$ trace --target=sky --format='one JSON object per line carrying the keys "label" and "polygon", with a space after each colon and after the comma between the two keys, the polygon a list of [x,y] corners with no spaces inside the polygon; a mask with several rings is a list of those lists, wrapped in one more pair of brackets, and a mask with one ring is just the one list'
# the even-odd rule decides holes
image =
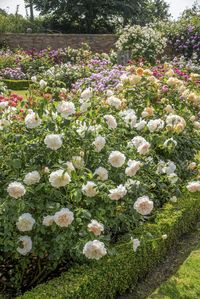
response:
{"label": "sky", "polygon": [[[190,8],[194,2],[194,0],[166,0],[170,5],[170,12],[174,18],[178,18],[178,17],[185,8]],[[0,0],[0,8],[5,9],[6,9],[7,12],[11,13],[15,13],[16,9],[16,6],[19,5],[19,13],[26,16],[24,4],[24,0]],[[35,12],[35,15],[39,14],[37,13],[39,12]],[[200,0],[198,0],[199,5],[200,4]]]}

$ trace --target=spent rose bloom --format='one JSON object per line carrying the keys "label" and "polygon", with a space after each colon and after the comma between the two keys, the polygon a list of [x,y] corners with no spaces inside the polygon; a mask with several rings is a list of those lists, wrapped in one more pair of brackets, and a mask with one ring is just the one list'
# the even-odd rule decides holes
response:
{"label": "spent rose bloom", "polygon": [[82,186],[82,190],[83,194],[87,196],[88,197],[95,197],[98,193],[97,189],[97,185],[93,182],[92,181],[88,181],[87,184]]}
{"label": "spent rose bloom", "polygon": [[46,143],[47,148],[51,148],[50,149],[55,151],[59,149],[62,145],[62,140],[61,135],[57,134],[50,134],[46,136],[44,140],[45,145]]}
{"label": "spent rose bloom", "polygon": [[188,191],[192,192],[196,192],[200,191],[200,181],[191,181],[193,182],[189,182],[187,186]]}
{"label": "spent rose bloom", "polygon": [[104,181],[108,180],[108,173],[107,169],[103,168],[104,167],[100,167],[95,170],[94,175],[95,175],[99,176],[96,178],[101,181]]}
{"label": "spent rose bloom", "polygon": [[18,229],[18,230],[23,232],[30,231],[32,230],[34,223],[35,225],[35,220],[30,213],[25,213],[23,214],[19,217],[17,223],[16,221],[16,225]]}
{"label": "spent rose bloom", "polygon": [[95,147],[95,151],[97,152],[101,152],[101,151],[104,147],[106,143],[106,139],[105,138],[101,136],[97,136],[95,139],[95,142],[94,140],[93,144]]}
{"label": "spent rose bloom", "polygon": [[66,119],[71,115],[75,114],[76,111],[75,106],[72,102],[63,101],[57,106],[57,110],[60,114],[61,112],[61,116]]}
{"label": "spent rose bloom", "polygon": [[152,212],[154,205],[153,201],[150,200],[148,196],[141,196],[143,197],[139,197],[134,204],[134,208],[139,214],[144,215],[142,216],[148,215]]}
{"label": "spent rose bloom", "polygon": [[88,225],[87,227],[89,232],[95,233],[93,234],[97,236],[101,235],[102,232],[104,232],[104,225],[95,220],[91,220],[91,221]]}
{"label": "spent rose bloom", "polygon": [[114,116],[110,115],[105,115],[104,118],[105,119],[109,129],[116,129],[117,127],[117,122]]}
{"label": "spent rose bloom", "polygon": [[20,242],[20,247],[17,248],[17,251],[22,255],[27,255],[32,249],[32,241],[30,237],[28,236],[20,236],[18,239],[19,244]]}
{"label": "spent rose bloom", "polygon": [[74,219],[74,215],[72,211],[71,211],[67,208],[62,208],[61,210],[55,213],[54,217],[54,221],[58,226],[63,227],[67,227],[72,223]]}
{"label": "spent rose bloom", "polygon": [[93,259],[98,260],[100,259],[107,254],[107,251],[105,247],[104,243],[97,240],[93,240],[86,243],[83,249],[83,254],[89,259]]}
{"label": "spent rose bloom", "polygon": [[42,121],[41,120],[37,114],[33,112],[30,112],[30,114],[29,112],[25,118],[25,124],[27,128],[32,129],[37,127],[40,126]]}
{"label": "spent rose bloom", "polygon": [[23,182],[27,185],[35,185],[33,184],[39,183],[41,177],[40,176],[40,175],[38,171],[32,171],[34,172],[30,172],[26,174],[24,179]]}
{"label": "spent rose bloom", "polygon": [[110,199],[114,200],[118,200],[122,198],[127,194],[127,190],[126,187],[121,184],[121,186],[120,184],[117,188],[109,190],[109,193],[111,194],[108,195]]}
{"label": "spent rose bloom", "polygon": [[133,160],[129,160],[127,164],[128,164],[128,166],[125,170],[125,174],[130,177],[134,176],[135,174],[136,176],[137,171],[141,168],[142,164],[140,161]]}
{"label": "spent rose bloom", "polygon": [[140,120],[139,122],[135,124],[135,126],[136,130],[140,131],[141,130],[146,126],[147,122],[144,120]]}
{"label": "spent rose bloom", "polygon": [[112,166],[117,168],[122,167],[125,162],[126,158],[124,154],[118,151],[112,151],[110,155],[109,156],[108,161]]}
{"label": "spent rose bloom", "polygon": [[17,199],[25,195],[26,191],[25,187],[23,186],[24,185],[18,182],[13,182],[9,184],[7,188],[7,192],[8,192],[10,196],[16,199]]}
{"label": "spent rose bloom", "polygon": [[50,184],[54,187],[57,188],[63,187],[70,183],[71,179],[70,175],[66,172],[64,170],[60,169],[60,170],[55,171],[50,174],[49,179]]}

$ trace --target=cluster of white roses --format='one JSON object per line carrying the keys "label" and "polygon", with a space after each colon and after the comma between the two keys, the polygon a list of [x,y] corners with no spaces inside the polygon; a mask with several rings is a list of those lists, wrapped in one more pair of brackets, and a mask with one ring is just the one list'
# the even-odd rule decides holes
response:
{"label": "cluster of white roses", "polygon": [[[91,149],[98,158],[98,168],[96,165],[92,172],[91,179],[85,179],[81,184],[81,191],[83,195],[89,198],[97,197],[101,195],[101,188],[99,188],[99,181],[105,183],[112,175],[112,170],[115,169],[126,179],[126,183],[121,181],[117,184],[109,187],[106,195],[110,201],[116,202],[127,198],[130,190],[139,187],[142,182],[131,179],[143,170],[146,162],[150,163],[154,158],[148,156],[154,146],[148,140],[142,136],[143,132],[153,136],[164,131],[171,134],[180,133],[184,132],[187,126],[186,121],[181,115],[176,114],[174,107],[168,104],[164,110],[164,114],[160,119],[152,106],[143,107],[139,117],[134,109],[128,107],[128,103],[123,94],[116,95],[113,91],[107,90],[106,97],[96,105],[103,106],[104,110],[101,116],[101,121],[99,125],[95,119],[94,123],[88,121],[84,116],[92,106],[97,104],[92,102],[94,93],[90,87],[81,92],[78,106],[76,101],[62,101],[54,106],[57,111],[53,118],[56,125],[56,129],[54,133],[45,134],[42,141],[46,151],[59,151],[65,144],[65,134],[61,132],[57,129],[62,120],[69,119],[72,123],[71,127],[81,138],[83,142],[86,132],[90,132],[93,139],[90,141]],[[25,232],[32,231],[35,225],[41,223],[47,227],[55,224],[61,227],[66,228],[72,224],[76,217],[72,211],[65,207],[58,211],[53,215],[45,215],[42,220],[36,221],[30,213],[24,213],[20,215],[16,223],[17,229],[21,232]],[[66,169],[62,168],[52,171],[47,166],[45,169],[51,187],[58,189],[73,183],[73,172],[85,170],[85,166],[88,167],[83,151],[81,154],[72,156],[70,160],[65,163]],[[26,174],[23,180],[23,184],[17,181],[11,182],[6,189],[10,197],[18,199],[24,196],[29,191],[25,186],[30,186],[39,184],[42,178],[39,172],[35,170]],[[97,240],[93,240],[86,243],[83,249],[83,254],[88,258],[97,260],[107,254],[107,250],[104,243]],[[165,161],[161,160],[157,164],[157,169],[156,173],[159,175],[166,175],[171,184],[175,184],[180,179],[175,172],[177,168],[174,162],[170,160]],[[140,215],[145,216],[150,215],[154,208],[154,201],[148,196],[143,194],[133,202],[133,209]],[[195,103],[199,100],[197,94],[187,93],[181,80],[175,78],[173,73],[169,71],[168,74],[167,85],[178,90],[181,96],[185,96],[190,103]],[[32,130],[45,124],[45,120],[41,119],[35,111],[29,110],[24,120],[26,128]],[[121,78],[121,82],[116,89],[116,93],[128,83],[134,86],[138,84],[142,81],[142,75],[126,74]],[[100,236],[104,231],[104,224],[93,218],[87,226],[87,230],[96,237]],[[21,246],[16,249],[20,254],[25,255],[31,251],[32,247],[32,239],[28,236],[20,236],[19,241]],[[109,140],[111,135],[115,136],[121,126],[125,127],[124,131],[132,137],[119,140],[123,144],[122,148],[117,146],[113,146]],[[200,191],[200,181],[197,180],[189,183],[186,188],[191,192],[195,192]],[[178,142],[172,136],[163,142],[163,148],[171,146],[177,147]],[[147,74],[148,81],[159,88],[159,82],[148,70]],[[140,244],[139,239],[133,239],[134,252]],[[199,129],[198,122],[193,119],[195,131]],[[187,168],[193,170],[196,166],[193,161]],[[46,84],[41,80],[40,82],[41,88],[45,88]],[[128,152],[134,153],[140,157],[136,159]],[[76,116],[80,114],[84,117],[79,121]],[[174,195],[171,200],[174,202],[177,200]],[[135,131],[140,131],[140,133],[135,134]],[[131,136],[133,131],[135,135]],[[100,155],[104,156],[103,160]],[[122,139],[124,135],[120,135]],[[107,150],[108,146],[111,150]],[[123,167],[123,171],[119,168]]]}

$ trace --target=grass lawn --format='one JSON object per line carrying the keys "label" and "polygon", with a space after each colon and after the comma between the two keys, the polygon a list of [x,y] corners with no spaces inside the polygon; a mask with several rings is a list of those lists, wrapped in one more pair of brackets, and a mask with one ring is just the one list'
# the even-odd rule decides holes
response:
{"label": "grass lawn", "polygon": [[187,259],[180,268],[177,273],[159,287],[148,299],[200,299],[200,242],[196,249],[192,251],[191,255]]}

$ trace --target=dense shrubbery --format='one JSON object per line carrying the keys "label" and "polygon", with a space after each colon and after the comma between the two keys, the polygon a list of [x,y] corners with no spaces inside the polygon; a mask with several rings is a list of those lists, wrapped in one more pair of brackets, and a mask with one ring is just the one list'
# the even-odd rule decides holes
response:
{"label": "dense shrubbery", "polygon": [[44,31],[44,28],[42,24],[43,23],[42,19],[38,18],[36,20],[32,21],[23,17],[23,16],[17,14],[17,15],[10,14],[10,15],[0,13],[0,33],[26,33],[28,28],[31,28],[32,32],[40,32]]}
{"label": "dense shrubbery", "polygon": [[[15,108],[10,107],[6,100],[1,100],[1,152],[0,156],[1,172],[1,225],[3,236],[1,263],[1,272],[10,288],[23,289],[45,278],[62,263],[69,265],[74,261],[85,262],[85,257],[92,259],[99,259],[110,252],[109,245],[117,240],[124,234],[147,221],[152,213],[168,201],[176,201],[186,186],[191,191],[198,191],[200,187],[199,178],[193,179],[198,173],[199,130],[200,126],[198,110],[200,99],[198,87],[192,74],[187,80],[174,73],[170,66],[165,65],[161,75],[157,79],[153,74],[154,70],[138,68],[134,66],[129,67],[122,75],[118,84],[109,89],[106,85],[100,92],[91,88],[74,90],[70,93],[57,86],[52,88],[60,89],[61,101],[57,101],[51,96],[36,100],[31,109],[26,111],[19,100]],[[42,78],[38,83],[36,77],[35,84],[45,96],[49,89],[47,82]],[[139,246],[139,240],[134,240],[134,246]]]}

